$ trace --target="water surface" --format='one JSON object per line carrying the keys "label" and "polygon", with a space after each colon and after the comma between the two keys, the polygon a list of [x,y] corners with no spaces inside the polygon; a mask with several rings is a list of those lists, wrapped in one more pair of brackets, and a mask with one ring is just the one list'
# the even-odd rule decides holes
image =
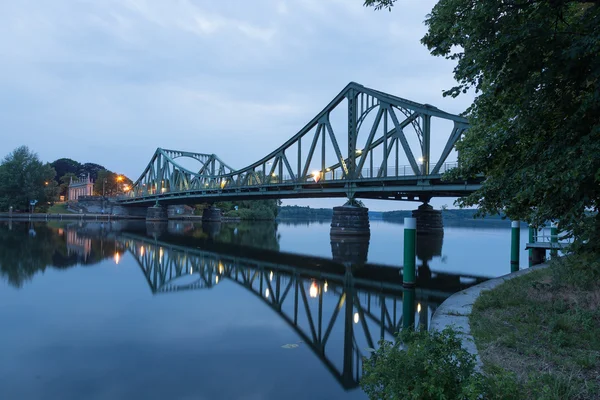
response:
{"label": "water surface", "polygon": [[[203,225],[178,222],[155,224],[124,222],[102,223],[38,224],[0,222],[0,398],[5,399],[307,399],[365,399],[358,385],[364,356],[368,356],[381,337],[389,339],[403,323],[401,274],[403,225],[372,220],[370,241],[330,241],[328,223],[230,224]],[[435,309],[451,294],[474,283],[509,272],[510,229],[508,224],[481,223],[477,225],[446,227],[444,237],[418,239],[418,287],[411,308],[416,325],[426,328]],[[523,251],[522,264],[528,259]]]}

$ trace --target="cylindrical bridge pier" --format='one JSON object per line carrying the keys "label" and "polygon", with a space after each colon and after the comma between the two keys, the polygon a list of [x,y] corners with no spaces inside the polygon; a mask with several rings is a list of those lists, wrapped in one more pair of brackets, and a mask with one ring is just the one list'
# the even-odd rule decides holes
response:
{"label": "cylindrical bridge pier", "polygon": [[345,206],[334,207],[330,233],[331,236],[370,236],[370,226],[368,212],[368,208],[354,205],[343,205]]}
{"label": "cylindrical bridge pier", "polygon": [[443,235],[444,229],[442,212],[434,209],[430,204],[424,203],[415,210],[412,211],[412,217],[416,218],[417,232],[419,234],[428,234]]}
{"label": "cylindrical bridge pier", "polygon": [[202,219],[203,222],[221,222],[222,217],[221,214],[221,210],[211,205],[210,207],[203,210]]}

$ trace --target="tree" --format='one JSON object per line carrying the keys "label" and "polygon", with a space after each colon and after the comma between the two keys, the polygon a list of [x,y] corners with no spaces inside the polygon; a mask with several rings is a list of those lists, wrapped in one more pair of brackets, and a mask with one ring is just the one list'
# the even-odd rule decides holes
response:
{"label": "tree", "polygon": [[[504,212],[508,217],[540,225],[550,220],[559,220],[559,229],[572,232],[580,249],[600,253],[600,217],[598,210],[600,199],[600,1],[570,0],[517,0],[507,1],[485,0],[440,0],[425,21],[429,31],[421,41],[433,54],[457,61],[453,74],[458,84],[443,93],[455,97],[473,88],[477,95],[466,115],[470,122],[470,128],[457,144],[460,167],[451,174],[450,178],[466,178],[483,172],[486,178],[480,190],[457,201],[462,206],[478,206],[481,214]],[[377,1],[367,0],[364,5],[390,9],[396,0]]]}
{"label": "tree", "polygon": [[21,146],[5,157],[0,165],[0,210],[8,210],[11,205],[16,210],[28,210],[30,201],[37,200],[39,206],[47,205],[48,202],[54,202],[57,194],[57,185],[54,179],[56,172],[48,163],[45,164],[41,162],[36,154],[30,151],[27,146]]}
{"label": "tree", "polygon": [[119,194],[122,194],[131,188],[133,181],[124,175],[120,174],[104,169],[97,172],[97,178],[94,183],[94,191],[96,195],[115,196]]}
{"label": "tree", "polygon": [[106,170],[107,169],[103,166],[98,164],[92,163],[85,163],[81,165],[81,166],[78,173],[79,175],[83,175],[87,176],[87,174],[90,174],[90,178],[95,181],[98,179],[98,175],[100,171]]}
{"label": "tree", "polygon": [[59,194],[63,196],[67,196],[68,188],[72,180],[75,180],[79,178],[73,173],[67,173],[65,174],[59,178],[60,185],[59,186]]}
{"label": "tree", "polygon": [[59,181],[64,176],[68,174],[75,176],[81,171],[82,165],[78,162],[68,158],[62,158],[52,162],[51,165],[56,171],[56,179]]}

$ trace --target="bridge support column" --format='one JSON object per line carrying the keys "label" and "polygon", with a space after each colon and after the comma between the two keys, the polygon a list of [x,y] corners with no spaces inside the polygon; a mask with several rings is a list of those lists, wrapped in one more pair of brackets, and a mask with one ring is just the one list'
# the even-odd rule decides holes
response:
{"label": "bridge support column", "polygon": [[426,202],[416,209],[412,211],[412,217],[417,219],[417,234],[432,234],[443,235],[443,220],[441,211],[433,209],[433,207]]}
{"label": "bridge support column", "polygon": [[155,206],[151,207],[148,208],[146,216],[146,220],[149,221],[167,221],[168,217],[167,208],[156,204]]}
{"label": "bridge support column", "polygon": [[210,207],[203,210],[202,219],[203,222],[221,222],[221,211],[220,209],[213,206],[210,206]]}
{"label": "bridge support column", "polygon": [[338,207],[334,207],[330,232],[330,236],[334,237],[339,236],[345,237],[348,236],[370,236],[370,228],[368,212],[368,208],[359,206],[346,204],[346,205]]}

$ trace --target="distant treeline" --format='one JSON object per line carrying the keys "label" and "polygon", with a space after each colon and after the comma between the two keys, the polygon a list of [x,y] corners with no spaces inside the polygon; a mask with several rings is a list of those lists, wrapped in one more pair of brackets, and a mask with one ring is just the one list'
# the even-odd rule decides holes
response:
{"label": "distant treeline", "polygon": [[[333,210],[329,208],[311,208],[307,206],[282,206],[279,208],[278,219],[285,219],[318,220],[332,219]],[[447,209],[442,211],[444,220],[473,220],[477,210],[473,209]],[[412,216],[412,210],[397,210],[399,211],[381,212],[369,212],[370,219],[381,219],[391,221],[401,221],[403,218]],[[486,216],[485,220],[502,220],[499,214],[494,216]]]}
{"label": "distant treeline", "polygon": [[311,208],[307,206],[304,207],[300,206],[281,206],[279,209],[278,218],[283,219],[295,219],[316,220],[331,219],[333,214],[333,210],[324,208]]}
{"label": "distant treeline", "polygon": [[[477,211],[476,209],[447,209],[442,211],[442,213],[444,220],[473,220]],[[382,219],[385,220],[396,221],[401,220],[406,217],[412,217],[412,210],[397,210],[399,211],[382,212]],[[501,220],[503,216],[497,215],[489,215],[484,218],[487,220],[495,219],[493,220]]]}

